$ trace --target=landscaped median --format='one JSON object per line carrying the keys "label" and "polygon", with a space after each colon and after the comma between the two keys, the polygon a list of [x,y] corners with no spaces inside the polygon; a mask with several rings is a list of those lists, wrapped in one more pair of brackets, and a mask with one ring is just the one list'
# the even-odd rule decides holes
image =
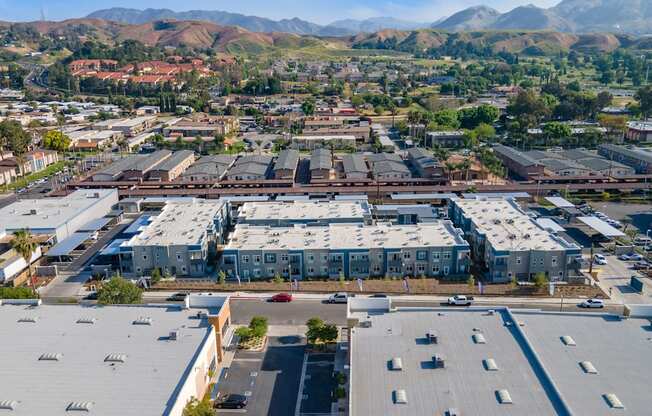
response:
{"label": "landscaped median", "polygon": [[[435,279],[410,278],[406,281],[402,279],[370,279],[362,281],[361,286],[357,281],[347,280],[343,281],[333,280],[326,280],[300,281],[298,285],[283,281],[259,281],[248,283],[227,282],[223,283],[214,280],[204,279],[177,279],[173,281],[162,281],[153,286],[152,291],[194,291],[235,292],[239,291],[256,292],[328,293],[339,292],[359,293],[363,294],[368,293],[441,295],[445,296],[463,293],[471,295],[503,296],[526,297],[550,297],[548,286],[520,285],[512,283],[498,284],[482,284],[480,294],[480,289],[475,281],[459,282],[446,282]],[[591,297],[607,297],[598,286],[578,285],[568,285],[556,285],[554,297],[574,298]]]}
{"label": "landscaped median", "polygon": [[267,340],[268,322],[267,318],[259,316],[253,316],[248,326],[242,326],[236,329],[235,334],[238,338],[238,348],[253,351],[262,351],[265,347]]}

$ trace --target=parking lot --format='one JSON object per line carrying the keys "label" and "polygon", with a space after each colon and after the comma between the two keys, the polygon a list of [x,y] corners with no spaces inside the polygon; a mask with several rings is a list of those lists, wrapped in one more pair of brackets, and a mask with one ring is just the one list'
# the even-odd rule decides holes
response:
{"label": "parking lot", "polygon": [[333,378],[335,354],[312,354],[307,357],[306,368],[299,415],[320,415],[318,414],[330,415],[332,400],[331,393],[336,386],[336,382]]}
{"label": "parking lot", "polygon": [[[230,367],[223,372],[219,379],[217,389],[217,398],[222,397],[226,394],[243,394],[248,396],[248,403],[245,409],[216,409],[217,414],[242,413],[259,416],[286,416],[295,414],[297,400],[306,345],[303,337],[298,335],[299,331],[294,334],[290,331],[285,331],[286,335],[270,336],[265,350],[260,352],[237,351]],[[270,333],[280,333],[270,326]]]}
{"label": "parking lot", "polygon": [[616,256],[605,256],[607,260],[607,265],[594,266],[600,270],[598,276],[599,280],[599,284],[606,293],[610,295],[613,300],[625,303],[650,303],[650,295],[641,295],[633,290],[630,285],[630,280],[631,276],[640,276],[636,271],[632,269],[633,262],[627,262],[619,260]]}

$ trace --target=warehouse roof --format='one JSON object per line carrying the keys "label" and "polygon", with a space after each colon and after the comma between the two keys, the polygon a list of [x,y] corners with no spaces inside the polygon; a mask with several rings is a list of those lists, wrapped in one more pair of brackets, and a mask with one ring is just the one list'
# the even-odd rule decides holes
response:
{"label": "warehouse roof", "polygon": [[168,158],[155,167],[156,170],[163,171],[168,171],[174,169],[181,163],[185,161],[189,158],[194,156],[194,151],[188,150],[181,150],[175,152]]}
{"label": "warehouse roof", "polygon": [[[500,312],[489,314],[484,310],[463,310],[416,308],[399,308],[393,312],[377,310],[361,313],[361,320],[369,323],[353,328],[350,338],[351,364],[351,414],[355,416],[370,415],[422,416],[446,414],[447,409],[455,409],[462,415],[505,416],[548,416],[561,414],[559,401],[551,398],[551,387],[538,369],[532,365],[533,357],[526,350],[510,328],[504,325],[508,318]],[[505,389],[514,403],[502,404],[498,393]],[[397,390],[404,390],[407,401],[403,404],[396,403],[395,397]],[[438,338],[437,344],[429,344],[425,334],[434,332]],[[435,368],[433,356],[444,360],[444,368]],[[391,362],[398,358],[401,362],[401,370],[394,369]]]}
{"label": "warehouse roof", "polygon": [[275,202],[249,202],[244,204],[238,211],[238,222],[243,223],[263,221],[298,221],[305,222],[329,220],[329,219],[338,220],[349,219],[356,222],[363,222],[365,217],[370,215],[369,207],[366,202],[358,201],[330,201],[326,202],[314,201],[296,201],[291,203]]}
{"label": "warehouse roof", "polygon": [[[180,389],[180,384],[192,370],[190,366],[195,356],[208,337],[210,328],[206,320],[196,320],[196,311],[172,307],[134,306],[98,306],[46,305],[34,306],[1,304],[0,309],[0,324],[5,342],[0,343],[0,365],[4,380],[12,382],[3,383],[1,401],[14,402],[16,408],[6,414],[19,416],[46,415],[61,416],[76,413],[107,416],[111,415],[136,416],[151,414],[167,415]],[[87,403],[90,408],[89,412],[75,412],[66,410],[72,402]],[[148,325],[133,325],[134,321],[143,318],[152,318]],[[181,331],[176,341],[168,341],[170,331]],[[111,356],[114,362],[106,361]]]}
{"label": "warehouse roof", "polygon": [[331,169],[332,165],[332,155],[329,149],[322,148],[318,148],[313,151],[311,155],[310,162],[310,170],[323,169]]}
{"label": "warehouse roof", "polygon": [[503,155],[503,156],[515,161],[517,163],[522,166],[535,166],[540,164],[536,160],[520,151],[510,147],[500,144],[496,144],[498,145],[493,146],[493,151],[496,153]]}
{"label": "warehouse roof", "polygon": [[274,170],[278,170],[283,169],[292,170],[296,169],[299,159],[299,152],[295,150],[290,149],[286,149],[280,152],[275,164]]}
{"label": "warehouse roof", "polygon": [[165,160],[171,157],[173,151],[167,150],[158,150],[143,158],[137,159],[133,165],[126,168],[125,170],[129,170],[146,172],[156,167],[160,164]]}
{"label": "warehouse roof", "polygon": [[366,163],[363,155],[359,154],[346,154],[342,156],[343,169],[345,173],[349,173],[358,172],[366,174],[369,170]]}

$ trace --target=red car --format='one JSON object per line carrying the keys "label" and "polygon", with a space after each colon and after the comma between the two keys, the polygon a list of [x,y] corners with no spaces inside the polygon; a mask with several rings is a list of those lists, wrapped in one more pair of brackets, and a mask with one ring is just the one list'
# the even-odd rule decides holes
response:
{"label": "red car", "polygon": [[291,302],[292,300],[292,295],[288,293],[280,293],[271,297],[270,301],[273,302]]}

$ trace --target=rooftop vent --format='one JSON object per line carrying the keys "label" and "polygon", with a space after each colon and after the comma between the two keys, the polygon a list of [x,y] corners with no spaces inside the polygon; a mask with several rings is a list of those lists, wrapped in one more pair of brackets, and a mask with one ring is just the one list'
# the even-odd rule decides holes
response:
{"label": "rooftop vent", "polygon": [[405,390],[401,389],[394,391],[394,399],[396,404],[407,404],[407,398]]}
{"label": "rooftop vent", "polygon": [[133,325],[151,325],[152,323],[152,319],[149,317],[140,317],[133,321]]}
{"label": "rooftop vent", "polygon": [[44,353],[39,357],[39,361],[60,361],[62,358],[62,354],[60,353]]}
{"label": "rooftop vent", "polygon": [[36,323],[37,319],[37,317],[23,317],[18,320],[19,323]]}
{"label": "rooftop vent", "polygon": [[474,342],[477,344],[486,344],[486,340],[483,334],[474,334],[472,337]]}
{"label": "rooftop vent", "polygon": [[87,401],[89,402],[72,402],[67,406],[66,411],[82,411],[89,412],[92,408],[94,406],[94,402],[93,402]]}
{"label": "rooftop vent", "polygon": [[15,410],[18,404],[18,402],[14,400],[1,400],[0,403],[0,410]]}
{"label": "rooftop vent", "polygon": [[90,317],[81,317],[83,318],[79,318],[76,322],[79,324],[94,324],[96,320],[96,318]]}
{"label": "rooftop vent", "polygon": [[104,362],[106,362],[117,363],[115,362],[123,363],[127,360],[127,355],[122,353],[114,353],[107,355],[104,360]]}
{"label": "rooftop vent", "polygon": [[500,403],[503,404],[512,404],[513,402],[508,390],[504,389],[496,390],[496,394]]}
{"label": "rooftop vent", "polygon": [[580,367],[584,370],[585,373],[590,374],[598,374],[598,371],[590,361],[583,361],[579,363]]}
{"label": "rooftop vent", "polygon": [[562,336],[561,339],[562,343],[567,346],[576,346],[576,343],[572,337],[568,336]]}
{"label": "rooftop vent", "polygon": [[435,368],[445,368],[445,358],[440,354],[436,355],[435,354],[432,358],[433,363]]}
{"label": "rooftop vent", "polygon": [[397,371],[401,371],[403,367],[402,360],[400,357],[393,357],[391,361],[391,369]]}
{"label": "rooftop vent", "polygon": [[489,358],[484,360],[483,361],[484,366],[487,371],[498,371],[498,367],[494,359],[493,358]]}
{"label": "rooftop vent", "polygon": [[461,414],[459,410],[455,408],[449,408],[444,412],[444,416],[461,416]]}
{"label": "rooftop vent", "polygon": [[434,330],[430,330],[426,333],[426,337],[429,343],[432,344],[438,344],[438,335],[436,331]]}
{"label": "rooftop vent", "polygon": [[620,409],[624,409],[624,405],[622,403],[616,395],[612,393],[608,393],[603,395],[604,398],[610,406],[611,408]]}

